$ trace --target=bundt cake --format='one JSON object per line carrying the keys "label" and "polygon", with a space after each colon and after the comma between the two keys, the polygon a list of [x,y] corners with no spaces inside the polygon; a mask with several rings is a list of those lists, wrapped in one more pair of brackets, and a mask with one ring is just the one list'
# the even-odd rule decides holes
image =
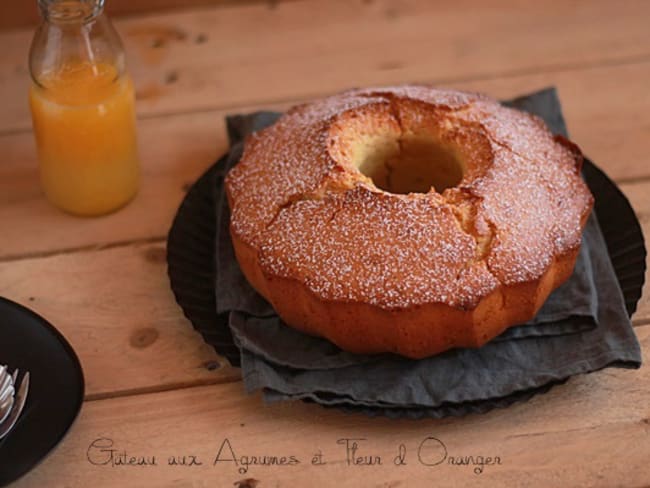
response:
{"label": "bundt cake", "polygon": [[561,136],[553,136],[539,118],[504,106],[484,95],[420,86],[353,90],[292,108],[271,126],[247,138],[241,160],[227,175],[226,187],[231,214],[230,231],[237,259],[249,283],[272,304],[285,324],[310,334],[325,337],[345,350],[357,353],[392,352],[415,359],[456,347],[480,347],[510,326],[531,320],[552,291],[570,277],[580,248],[582,231],[594,201],[580,174],[582,158],[579,148]]}

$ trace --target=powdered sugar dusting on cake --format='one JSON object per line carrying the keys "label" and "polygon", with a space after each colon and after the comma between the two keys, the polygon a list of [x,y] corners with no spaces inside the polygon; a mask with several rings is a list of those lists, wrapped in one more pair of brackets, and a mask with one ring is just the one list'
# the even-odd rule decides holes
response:
{"label": "powdered sugar dusting on cake", "polygon": [[[556,256],[576,248],[580,243],[581,223],[592,205],[591,197],[577,171],[575,158],[567,148],[557,143],[539,119],[502,106],[484,96],[418,86],[355,90],[293,109],[273,125],[248,139],[241,162],[228,174],[227,187],[232,206],[231,231],[258,251],[259,265],[268,278],[276,276],[299,281],[323,300],[359,301],[390,309],[429,303],[444,303],[457,308],[471,308],[501,284],[525,283],[540,278]],[[429,123],[434,116],[444,137],[460,145],[468,168],[458,188],[442,196],[438,194],[393,195],[377,189],[349,165],[333,160],[327,148],[333,144],[330,128],[342,112],[389,104],[396,113],[414,100],[426,106],[424,110],[408,110],[410,124]],[[473,222],[458,222],[454,206],[466,195]],[[349,187],[328,192],[327,183],[342,171],[350,172]],[[477,258],[477,241],[485,236],[489,244],[485,255]]]}
{"label": "powdered sugar dusting on cake", "polygon": [[497,234],[488,259],[489,268],[503,284],[513,284],[537,279],[548,267],[554,257],[576,248],[581,240],[581,219],[591,205],[591,197],[576,168],[576,161],[566,148],[556,142],[541,120],[529,114],[500,106],[495,102],[483,100],[473,105],[474,109],[456,115],[465,120],[480,123],[492,142],[494,156],[484,177],[472,181],[468,186],[472,193],[480,197],[482,201],[478,214],[493,224]]}
{"label": "powdered sugar dusting on cake", "polygon": [[342,96],[324,99],[309,105],[296,107],[283,116],[276,124],[251,136],[246,142],[242,159],[228,174],[226,184],[230,199],[236,203],[232,209],[231,227],[246,242],[258,247],[260,234],[273,219],[281,207],[289,202],[293,197],[311,192],[319,186],[335,164],[327,152],[327,127],[331,118],[343,111],[378,102],[372,98]]}
{"label": "powdered sugar dusting on cake", "polygon": [[416,304],[439,302],[459,307],[473,306],[479,289],[482,295],[494,289],[498,283],[481,262],[474,262],[474,239],[460,230],[451,211],[437,199],[425,196],[401,199],[358,185],[352,190],[320,200],[301,201],[283,210],[265,234],[265,241],[260,250],[260,265],[272,275],[301,280],[314,294],[328,300],[363,301],[386,308],[398,308]]}
{"label": "powdered sugar dusting on cake", "polygon": [[422,101],[436,106],[454,110],[459,109],[477,101],[487,99],[484,95],[476,93],[463,92],[455,90],[451,90],[422,85],[403,85],[401,86],[395,86],[367,88],[351,92],[355,94],[370,95],[378,95],[385,94],[389,96]]}

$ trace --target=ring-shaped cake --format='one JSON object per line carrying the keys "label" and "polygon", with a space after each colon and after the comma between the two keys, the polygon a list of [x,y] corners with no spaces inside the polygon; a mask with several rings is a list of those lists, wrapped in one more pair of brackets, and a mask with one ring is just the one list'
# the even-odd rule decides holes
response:
{"label": "ring-shaped cake", "polygon": [[420,86],[354,90],[292,108],[273,125],[247,138],[241,160],[227,175],[226,186],[231,213],[230,229],[236,256],[246,278],[288,325],[310,334],[325,337],[345,350],[357,353],[392,352],[415,359],[456,347],[479,347],[511,326],[531,320],[551,292],[571,276],[580,247],[582,232],[594,201],[580,174],[582,158],[579,148],[561,136],[553,136],[539,118],[504,106],[484,95]]}

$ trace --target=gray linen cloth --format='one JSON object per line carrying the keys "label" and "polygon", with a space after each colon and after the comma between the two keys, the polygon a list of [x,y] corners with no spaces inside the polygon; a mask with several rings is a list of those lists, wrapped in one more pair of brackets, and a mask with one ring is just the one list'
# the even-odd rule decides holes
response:
{"label": "gray linen cloth", "polygon": [[[591,215],[584,232],[581,251],[572,277],[552,294],[534,319],[527,323],[509,329],[484,347],[477,349],[457,349],[420,360],[411,360],[389,354],[373,355],[356,355],[345,352],[326,340],[305,335],[284,325],[271,306],[250,287],[237,265],[228,231],[229,212],[223,189],[223,177],[218,177],[215,186],[217,224],[216,239],[216,277],[215,290],[218,313],[230,313],[229,324],[236,344],[241,350],[242,374],[247,392],[262,388],[267,401],[302,399],[376,415],[419,417],[439,417],[486,411],[492,408],[505,406],[544,391],[574,375],[609,367],[639,368],[641,361],[640,348],[625,309],[623,298],[595,214]],[[504,103],[536,114],[544,119],[554,133],[567,134],[555,89],[548,89]],[[221,175],[238,162],[244,136],[274,122],[280,114],[264,112],[228,118],[228,125],[232,148]]]}

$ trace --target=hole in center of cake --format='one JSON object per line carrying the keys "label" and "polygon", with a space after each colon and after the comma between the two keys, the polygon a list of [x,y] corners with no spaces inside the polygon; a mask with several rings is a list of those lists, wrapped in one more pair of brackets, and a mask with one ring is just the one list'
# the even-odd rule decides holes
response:
{"label": "hole in center of cake", "polygon": [[444,145],[440,141],[428,134],[402,134],[399,138],[376,136],[361,143],[355,152],[356,165],[361,173],[370,178],[377,187],[385,191],[398,194],[419,193],[426,193],[432,189],[441,194],[445,189],[457,186],[463,178],[464,165],[453,149]]}

